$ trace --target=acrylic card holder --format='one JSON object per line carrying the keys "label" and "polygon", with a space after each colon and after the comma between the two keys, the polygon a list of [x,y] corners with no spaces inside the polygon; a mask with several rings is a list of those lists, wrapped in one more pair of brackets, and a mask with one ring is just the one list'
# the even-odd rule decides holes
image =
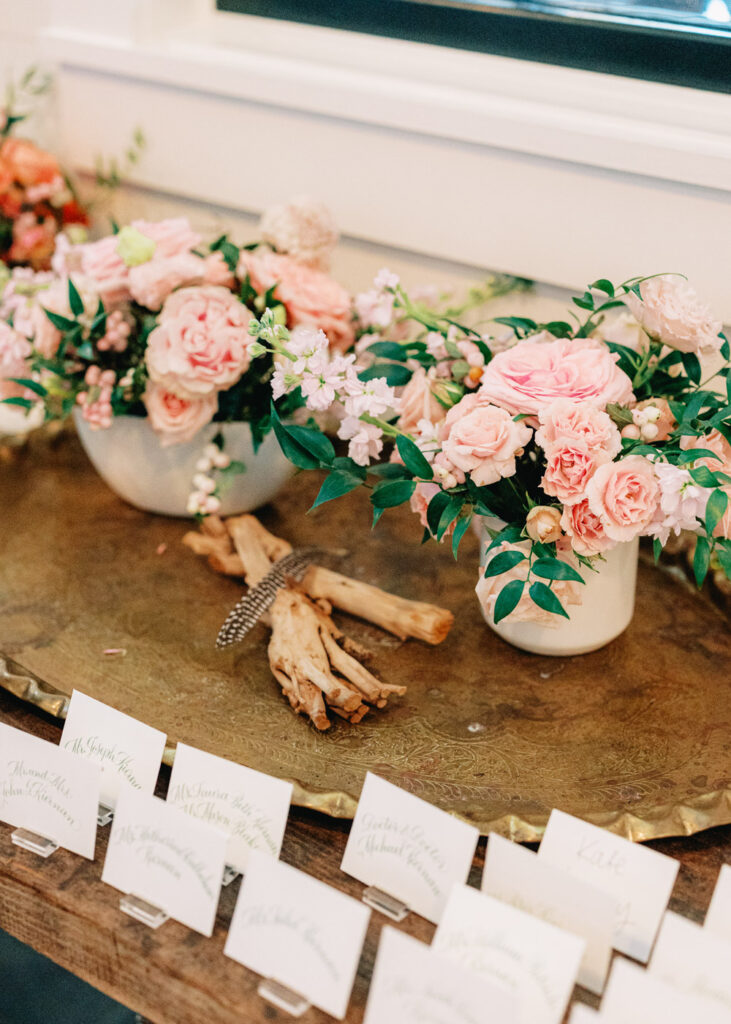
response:
{"label": "acrylic card holder", "polygon": [[21,848],[36,854],[44,858],[48,857],[56,851],[59,847],[55,841],[24,828],[17,828],[11,834],[11,840],[13,844]]}
{"label": "acrylic card holder", "polygon": [[305,998],[274,979],[268,978],[261,981],[257,990],[261,997],[272,1005],[298,1019],[311,1007],[311,1003]]}
{"label": "acrylic card holder", "polygon": [[225,865],[221,883],[221,887],[228,887],[241,873],[235,868],[229,865]]}
{"label": "acrylic card holder", "polygon": [[396,923],[402,922],[410,912],[410,908],[406,904],[375,886],[368,886],[362,893],[362,901],[368,906],[383,914]]}
{"label": "acrylic card holder", "polygon": [[98,804],[97,823],[99,827],[103,827],[109,825],[113,819],[114,813],[114,809],[102,802]]}
{"label": "acrylic card holder", "polygon": [[169,915],[160,908],[149,902],[132,894],[126,894],[120,897],[120,911],[151,928],[156,929],[168,920]]}

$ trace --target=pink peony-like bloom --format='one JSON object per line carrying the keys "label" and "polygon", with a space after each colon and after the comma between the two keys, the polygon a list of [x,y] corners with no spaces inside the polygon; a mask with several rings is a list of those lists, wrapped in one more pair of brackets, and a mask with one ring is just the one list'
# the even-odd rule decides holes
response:
{"label": "pink peony-like bloom", "polygon": [[652,463],[638,455],[631,455],[616,462],[609,462],[599,467],[589,482],[587,489],[590,510],[600,519],[606,534],[610,539],[620,542],[628,541],[648,532],[656,512],[660,496],[660,488]]}
{"label": "pink peony-like bloom", "polygon": [[626,404],[633,398],[631,380],[617,365],[617,356],[612,354],[607,347],[592,339],[558,339],[551,341],[534,341],[530,338],[494,356],[484,371],[480,393],[484,399],[502,407],[512,414],[525,413],[537,416],[541,409],[560,398],[591,402],[600,408],[612,403]]}
{"label": "pink peony-like bloom", "polygon": [[571,546],[576,553],[586,557],[590,557],[604,552],[615,546],[615,542],[606,535],[602,521],[590,510],[588,498],[577,503],[563,508],[560,524],[564,532],[570,540]]}
{"label": "pink peony-like bloom", "polygon": [[687,450],[699,449],[711,451],[716,454],[719,458],[709,456],[698,458],[697,463],[705,466],[712,471],[717,470],[724,472],[731,473],[731,445],[719,431],[714,429],[707,434],[697,437],[687,435],[680,438],[680,448]]}
{"label": "pink peony-like bloom", "polygon": [[402,390],[400,397],[400,407],[401,411],[398,423],[398,428],[407,433],[412,433],[417,430],[419,422],[425,419],[435,424],[441,422],[445,418],[446,410],[436,398],[431,389],[431,378],[424,368],[420,366],[415,370],[411,379]]}
{"label": "pink peony-like bloom", "polygon": [[573,441],[584,442],[590,452],[604,452],[609,458],[613,458],[621,451],[622,445],[620,432],[608,414],[590,402],[560,398],[539,411],[540,428],[536,433],[536,442],[547,451],[555,443],[564,445]]}
{"label": "pink peony-like bloom", "polygon": [[286,308],[289,325],[293,327],[302,324],[317,327],[324,331],[332,348],[342,352],[354,343],[350,296],[347,291],[328,275],[298,262],[291,257],[270,252],[252,252],[244,250],[241,254],[237,274],[242,279],[248,275],[252,285],[257,292],[263,294],[275,286],[274,297]]}
{"label": "pink peony-like bloom", "polygon": [[584,440],[574,440],[570,439],[564,442],[557,441],[550,445],[546,453],[546,469],[540,485],[545,493],[557,498],[563,505],[571,505],[579,502],[586,496],[587,486],[598,467],[611,460],[609,454],[601,448],[592,451]]}
{"label": "pink peony-like bloom", "polygon": [[476,486],[490,485],[502,478],[512,476],[516,471],[515,458],[530,440],[532,432],[523,422],[517,422],[503,409],[484,401],[477,394],[468,394],[447,413],[441,432],[443,453],[452,464],[465,473],[469,472]]}
{"label": "pink peony-like bloom", "polygon": [[[485,567],[495,556],[503,551],[518,550],[528,555],[531,547],[527,541],[514,544],[503,542],[490,551],[486,562],[481,565],[479,579],[475,591],[484,613],[490,621],[494,621],[494,610],[499,593],[509,583],[515,580],[527,581],[528,559],[523,560],[506,572],[496,576],[485,578],[483,574]],[[564,619],[541,608],[532,601],[529,592],[529,587],[525,586],[517,606],[503,621],[507,623],[525,621],[556,628]],[[581,589],[583,585],[575,581],[554,581],[551,589],[565,608],[569,605],[580,605],[582,601]],[[576,569],[577,564],[568,547],[562,547],[560,551],[557,544],[557,555]]]}
{"label": "pink peony-like bloom", "polygon": [[301,263],[322,271],[328,271],[331,257],[339,238],[337,225],[329,209],[323,204],[306,197],[298,197],[285,204],[271,207],[264,212],[260,224],[260,238],[281,253],[288,254]]}
{"label": "pink peony-like bloom", "polygon": [[14,329],[7,323],[0,319],[0,399],[24,396],[24,388],[12,382],[6,378],[16,377],[27,378],[30,372],[28,361],[32,353],[32,349],[28,339]]}
{"label": "pink peony-like bloom", "polygon": [[211,422],[217,410],[218,402],[215,392],[195,398],[182,397],[168,390],[165,386],[149,382],[143,398],[152,429],[159,435],[161,447],[166,447],[191,440],[200,429]]}
{"label": "pink peony-like bloom", "polygon": [[154,257],[146,262],[130,268],[128,278],[131,297],[142,306],[157,312],[171,293],[176,289],[184,285],[199,285],[203,283],[206,264],[202,258],[191,253],[182,253],[172,257]]}
{"label": "pink peony-like bloom", "polygon": [[230,387],[248,369],[250,358],[248,353],[250,312],[229,290],[215,285],[180,289],[170,295],[164,304],[157,326],[150,334],[145,358],[149,375],[152,380],[185,397],[199,396]]}
{"label": "pink peony-like bloom", "polygon": [[664,344],[679,351],[696,353],[718,350],[723,342],[719,335],[723,326],[700,301],[694,289],[682,278],[675,275],[664,275],[642,281],[639,286],[641,298],[632,292],[623,296],[623,300],[647,333]]}

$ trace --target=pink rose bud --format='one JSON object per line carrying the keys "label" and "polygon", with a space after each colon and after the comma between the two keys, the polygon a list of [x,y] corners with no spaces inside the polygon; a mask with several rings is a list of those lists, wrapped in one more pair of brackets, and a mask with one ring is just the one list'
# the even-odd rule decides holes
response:
{"label": "pink rose bud", "polygon": [[558,508],[546,506],[535,506],[529,513],[526,519],[526,529],[529,536],[533,541],[544,543],[551,543],[557,541],[561,536],[561,512]]}

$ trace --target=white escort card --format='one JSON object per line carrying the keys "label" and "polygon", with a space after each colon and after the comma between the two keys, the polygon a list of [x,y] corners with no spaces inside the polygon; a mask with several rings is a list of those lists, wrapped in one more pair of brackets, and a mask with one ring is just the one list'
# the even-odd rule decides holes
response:
{"label": "white escort card", "polygon": [[222,829],[228,836],[226,863],[239,872],[245,873],[250,852],[255,849],[275,858],[279,856],[289,811],[293,788],[291,784],[178,742],[166,801],[193,817]]}
{"label": "white escort card", "polygon": [[704,924],[705,928],[717,934],[731,942],[731,866],[723,864],[718,878]]}
{"label": "white escort card", "polygon": [[478,975],[435,953],[429,946],[389,926],[385,926],[382,930],[363,1024],[483,1024],[488,1018],[496,1024],[510,1024],[517,1019],[514,996],[505,989],[492,984]]}
{"label": "white escort card", "polygon": [[651,973],[672,985],[696,995],[715,1000],[728,1011],[731,1022],[731,942],[672,912],[668,912],[665,916],[658,935],[649,968]]}
{"label": "white escort card", "polygon": [[600,1020],[606,1024],[697,1024],[728,1024],[729,1016],[721,1007],[708,1000],[680,991],[638,965],[622,958],[615,958],[601,1005]]}
{"label": "white escort card", "polygon": [[466,882],[479,837],[477,829],[373,774],[367,773],[341,866],[343,871],[370,886],[374,886],[401,901],[410,909],[433,922],[438,923],[453,884]]}
{"label": "white escort card", "polygon": [[361,903],[297,869],[256,851],[252,851],[234,912],[224,952],[228,956],[268,979],[274,980],[334,1017],[342,1020],[346,1013],[370,916],[370,910]]}
{"label": "white escort card", "polygon": [[467,886],[454,886],[433,941],[434,950],[449,957],[513,993],[517,1001],[518,1020],[523,1024],[560,1024],[571,995],[585,946],[585,940]]}
{"label": "white escort card", "polygon": [[617,900],[618,909],[613,942],[614,948],[642,962],[647,962],[662,917],[670,897],[679,867],[678,861],[557,810],[553,810],[538,852],[540,858],[607,892]]}
{"label": "white escort card", "polygon": [[54,744],[4,724],[0,724],[0,820],[17,827],[28,830],[88,859],[94,859],[100,784],[100,769],[88,764]]}
{"label": "white escort card", "polygon": [[483,892],[585,939],[586,947],[578,973],[578,983],[597,994],[602,994],[612,956],[612,941],[618,904],[612,896],[541,859],[533,852],[498,835],[490,834],[482,883]]}
{"label": "white escort card", "polygon": [[124,788],[119,795],[101,880],[125,893],[147,901],[181,923],[207,936],[212,935],[223,875],[227,837],[224,832],[194,819],[156,797]]}
{"label": "white escort card", "polygon": [[154,792],[166,741],[164,733],[74,689],[71,699],[60,742],[61,747],[100,766],[102,770],[101,802],[114,810],[120,790],[126,787],[148,793]]}
{"label": "white escort card", "polygon": [[568,1024],[596,1024],[603,1019],[599,1012],[584,1004],[579,1003],[575,1003],[572,1008],[569,1018]]}

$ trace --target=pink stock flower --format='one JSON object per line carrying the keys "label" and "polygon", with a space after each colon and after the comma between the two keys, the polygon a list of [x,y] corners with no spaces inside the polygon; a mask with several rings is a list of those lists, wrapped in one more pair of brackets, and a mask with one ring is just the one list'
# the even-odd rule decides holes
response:
{"label": "pink stock flower", "polygon": [[414,372],[410,380],[403,389],[400,396],[400,417],[398,421],[398,428],[407,433],[413,433],[417,428],[420,421],[426,419],[435,424],[441,422],[445,417],[446,411],[435,397],[431,389],[431,378],[427,373],[424,368],[420,366]]}
{"label": "pink stock flower", "polygon": [[168,297],[159,318],[158,325],[150,334],[146,354],[147,370],[152,380],[185,397],[199,396],[230,387],[248,368],[250,360],[248,350],[248,327],[251,315],[244,305],[227,289],[215,285],[179,289]]}
{"label": "pink stock flower", "polygon": [[252,286],[261,295],[275,287],[274,298],[286,308],[289,326],[307,325],[319,328],[327,335],[331,347],[339,351],[346,351],[354,342],[354,331],[352,323],[350,297],[346,290],[328,275],[298,262],[291,257],[270,252],[252,252],[244,250],[241,254],[237,274],[242,280],[248,274]]}
{"label": "pink stock flower", "polygon": [[696,484],[687,469],[670,463],[655,462],[654,471],[660,487],[660,498],[651,532],[665,545],[672,531],[676,536],[683,530],[697,531],[698,527],[697,519],[703,520],[711,490]]}
{"label": "pink stock flower", "polygon": [[328,271],[331,256],[338,242],[339,234],[334,218],[326,206],[306,197],[298,197],[285,204],[271,207],[265,211],[260,223],[260,237],[278,251],[289,255],[301,263],[322,271]]}
{"label": "pink stock flower", "polygon": [[588,499],[584,499],[578,503],[564,507],[561,517],[560,524],[562,529],[569,539],[573,549],[577,554],[589,557],[599,554],[615,546],[615,542],[606,535],[602,522],[590,509]]}
{"label": "pink stock flower", "polygon": [[348,456],[359,465],[368,466],[371,460],[377,458],[383,448],[382,431],[375,425],[362,422],[354,417],[345,417],[342,422],[338,431],[338,437],[344,440],[349,440]]}
{"label": "pink stock flower", "polygon": [[532,431],[523,423],[514,421],[506,411],[481,399],[480,395],[468,394],[448,412],[441,431],[443,453],[452,464],[465,473],[469,472],[476,486],[489,485],[504,477],[512,476],[516,470],[515,458],[530,440]]}
{"label": "pink stock flower", "polygon": [[617,357],[599,342],[589,339],[558,339],[551,341],[533,341],[529,338],[494,357],[484,371],[480,393],[483,399],[505,408],[510,414],[527,413],[537,417],[540,410],[558,398],[567,398],[577,401],[589,401],[599,407],[612,403],[626,404],[633,398],[631,380],[617,365]]}
{"label": "pink stock flower", "polygon": [[[514,580],[527,581],[529,560],[525,559],[511,569],[499,575],[485,578],[483,574],[485,567],[498,554],[504,551],[520,551],[528,555],[531,547],[527,541],[516,544],[503,542],[489,552],[486,562],[482,564],[475,591],[484,613],[489,620],[494,621],[495,605],[499,594],[506,585]],[[515,609],[503,621],[507,623],[516,622],[531,622],[550,627],[557,627],[563,619],[556,615],[541,608],[532,601],[527,584]],[[565,608],[569,605],[580,605],[582,600],[581,589],[583,584],[573,581],[554,581],[551,589]],[[568,546],[562,547],[557,544],[557,555],[576,569],[577,565]]]}
{"label": "pink stock flower", "polygon": [[700,301],[694,289],[682,278],[676,275],[663,275],[643,281],[639,284],[640,298],[632,292],[623,296],[623,300],[646,332],[653,338],[672,348],[685,352],[697,353],[718,350],[723,342],[719,335],[723,326]]}
{"label": "pink stock flower", "polygon": [[25,388],[12,382],[6,378],[17,377],[26,378],[31,374],[28,361],[32,353],[32,349],[28,340],[4,321],[0,320],[0,399],[15,397],[23,397]]}
{"label": "pink stock flower", "polygon": [[159,435],[161,447],[165,447],[191,440],[201,428],[211,422],[217,410],[218,400],[215,392],[196,398],[184,398],[170,391],[162,385],[149,382],[143,398],[152,429]]}
{"label": "pink stock flower", "polygon": [[622,444],[620,432],[607,413],[601,410],[591,402],[560,398],[540,410],[539,415],[540,428],[536,433],[536,442],[547,451],[556,443],[563,445],[575,441],[584,442],[591,453],[604,452],[610,458],[614,458],[621,450]]}
{"label": "pink stock flower", "polygon": [[611,539],[619,542],[631,540],[640,535],[650,532],[650,526],[655,516],[660,496],[660,488],[652,462],[638,455],[631,455],[616,462],[605,463],[598,468],[589,482],[587,489],[590,510],[599,518],[606,534]]}
{"label": "pink stock flower", "polygon": [[545,493],[555,497],[564,505],[571,505],[579,502],[585,497],[588,484],[598,467],[611,460],[609,454],[601,448],[592,451],[584,440],[574,440],[570,439],[564,442],[559,440],[551,444],[546,452],[546,468],[541,484]]}

